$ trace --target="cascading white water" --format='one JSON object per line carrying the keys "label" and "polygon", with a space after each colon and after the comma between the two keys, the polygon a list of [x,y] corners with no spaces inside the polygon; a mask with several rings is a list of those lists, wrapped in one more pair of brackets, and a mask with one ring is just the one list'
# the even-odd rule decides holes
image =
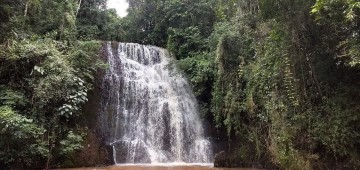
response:
{"label": "cascading white water", "polygon": [[103,79],[100,114],[101,124],[102,131],[106,133],[105,137],[109,144],[113,149],[113,155],[115,163],[172,163],[176,162],[195,163],[209,163],[212,158],[212,153],[210,142],[204,138],[203,129],[198,113],[197,102],[187,81],[177,70],[171,61],[173,60],[165,49],[131,43],[116,43],[116,45],[109,42],[106,49],[107,60],[109,67]]}

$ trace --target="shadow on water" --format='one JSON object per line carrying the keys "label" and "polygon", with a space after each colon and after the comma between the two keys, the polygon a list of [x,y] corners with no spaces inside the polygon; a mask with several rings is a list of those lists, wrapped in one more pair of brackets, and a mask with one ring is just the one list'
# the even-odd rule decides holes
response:
{"label": "shadow on water", "polygon": [[248,168],[215,168],[211,166],[190,165],[178,165],[174,166],[158,165],[160,166],[154,165],[121,165],[119,166],[100,167],[98,168],[82,168],[66,169],[69,170],[258,170],[260,169]]}

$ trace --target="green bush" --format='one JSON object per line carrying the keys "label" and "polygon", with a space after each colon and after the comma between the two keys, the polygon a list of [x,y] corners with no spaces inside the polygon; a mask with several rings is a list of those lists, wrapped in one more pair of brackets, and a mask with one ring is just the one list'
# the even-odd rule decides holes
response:
{"label": "green bush", "polygon": [[11,107],[7,106],[1,106],[0,109],[0,148],[0,161],[7,165],[11,165],[15,163],[20,163],[22,162],[29,166],[40,159],[41,161],[48,156],[49,152],[47,148],[48,144],[46,141],[43,141],[44,137],[44,133],[46,130],[42,127],[37,125],[37,123],[35,120],[27,118],[15,112]]}

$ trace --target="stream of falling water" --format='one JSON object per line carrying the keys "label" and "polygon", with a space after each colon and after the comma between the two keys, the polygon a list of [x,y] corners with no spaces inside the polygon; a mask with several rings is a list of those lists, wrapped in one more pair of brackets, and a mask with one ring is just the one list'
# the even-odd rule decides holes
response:
{"label": "stream of falling water", "polygon": [[130,43],[113,43],[108,42],[106,51],[108,68],[102,82],[101,109],[100,113],[101,129],[108,143],[113,149],[113,159],[116,164],[128,163],[132,164],[139,163],[172,163],[176,162],[191,163],[208,163],[212,162],[212,151],[210,142],[204,138],[204,130],[198,112],[197,103],[189,84],[186,79],[177,69],[173,59],[166,50],[161,48]]}

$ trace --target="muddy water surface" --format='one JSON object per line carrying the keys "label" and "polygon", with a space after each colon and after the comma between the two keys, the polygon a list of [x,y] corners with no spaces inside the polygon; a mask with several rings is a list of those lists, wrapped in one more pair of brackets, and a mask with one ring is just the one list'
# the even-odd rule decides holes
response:
{"label": "muddy water surface", "polygon": [[184,165],[174,166],[158,166],[154,165],[150,166],[144,165],[124,165],[120,166],[111,166],[107,167],[91,168],[83,168],[67,169],[70,170],[258,170],[260,169],[244,168],[215,168],[211,166],[207,166],[191,165]]}

